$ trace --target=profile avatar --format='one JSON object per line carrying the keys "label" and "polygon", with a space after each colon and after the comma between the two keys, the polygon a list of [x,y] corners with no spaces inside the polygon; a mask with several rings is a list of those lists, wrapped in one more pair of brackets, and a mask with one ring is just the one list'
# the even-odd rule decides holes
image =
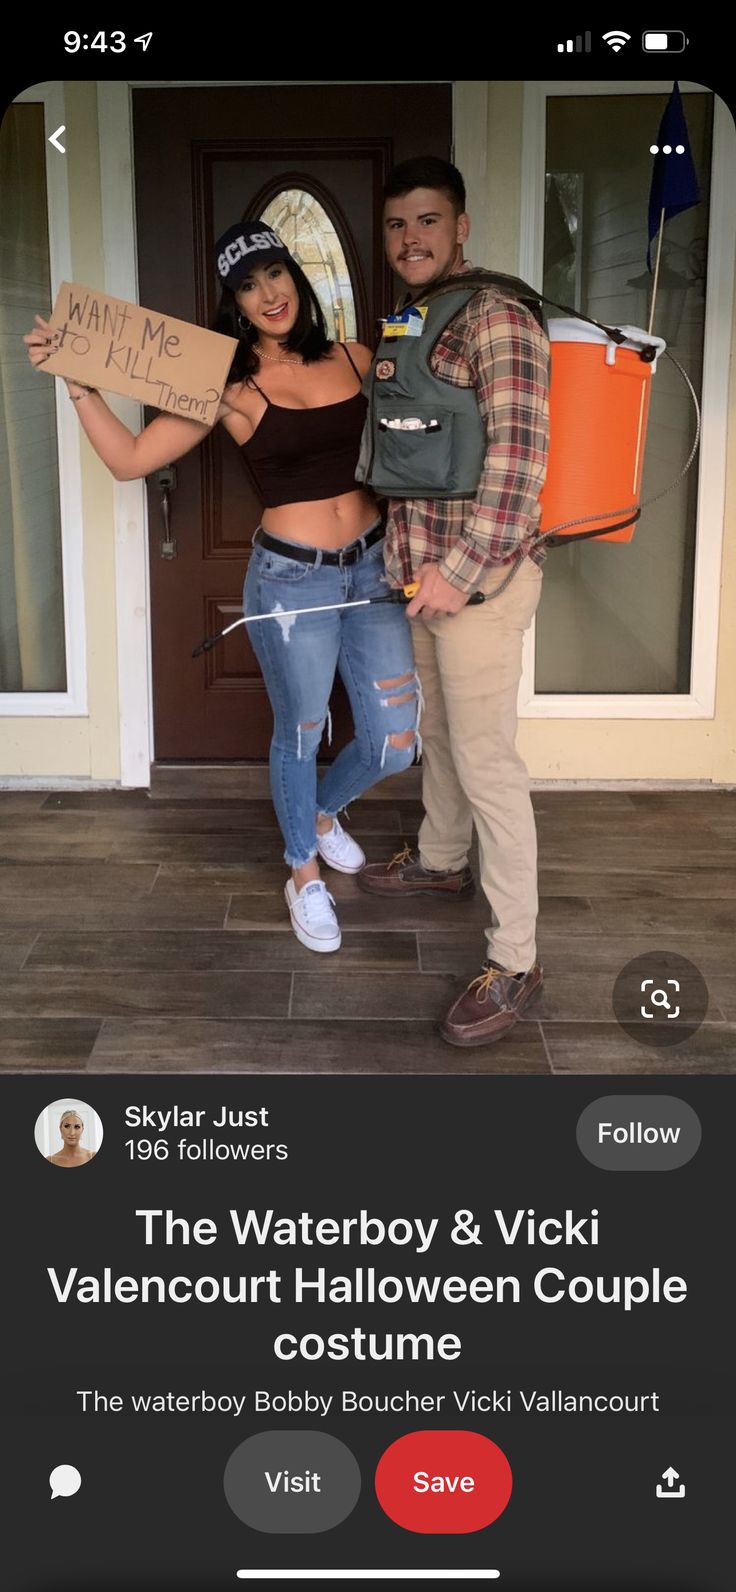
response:
{"label": "profile avatar", "polygon": [[96,1152],[83,1147],[81,1142],[84,1131],[84,1124],[81,1117],[74,1110],[66,1110],[61,1116],[59,1123],[59,1132],[63,1146],[61,1150],[46,1157],[48,1161],[57,1166],[68,1167],[77,1167],[86,1164],[93,1159]]}

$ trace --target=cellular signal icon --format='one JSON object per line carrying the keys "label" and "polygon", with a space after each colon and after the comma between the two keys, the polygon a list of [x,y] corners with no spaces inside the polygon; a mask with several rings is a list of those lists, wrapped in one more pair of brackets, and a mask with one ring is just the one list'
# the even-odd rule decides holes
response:
{"label": "cellular signal icon", "polygon": [[618,53],[626,43],[630,41],[631,36],[621,30],[612,30],[602,36],[604,42],[606,42],[615,53]]}
{"label": "cellular signal icon", "polygon": [[592,46],[591,32],[587,31],[583,36],[578,35],[574,39],[570,38],[556,45],[558,53],[590,53]]}

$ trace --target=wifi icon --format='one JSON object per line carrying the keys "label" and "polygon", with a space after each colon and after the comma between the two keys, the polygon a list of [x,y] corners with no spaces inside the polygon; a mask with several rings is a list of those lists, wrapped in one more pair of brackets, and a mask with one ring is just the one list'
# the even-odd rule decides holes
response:
{"label": "wifi icon", "polygon": [[602,36],[604,42],[606,42],[615,53],[618,53],[629,40],[632,36],[621,30],[611,30]]}

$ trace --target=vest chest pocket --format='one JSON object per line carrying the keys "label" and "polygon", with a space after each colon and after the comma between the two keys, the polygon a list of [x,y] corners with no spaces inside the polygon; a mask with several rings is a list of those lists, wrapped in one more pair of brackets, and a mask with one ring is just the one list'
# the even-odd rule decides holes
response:
{"label": "vest chest pocket", "polygon": [[386,404],[380,417],[376,433],[373,484],[376,490],[397,496],[426,495],[453,490],[453,428],[456,418],[451,410],[425,404],[399,411]]}

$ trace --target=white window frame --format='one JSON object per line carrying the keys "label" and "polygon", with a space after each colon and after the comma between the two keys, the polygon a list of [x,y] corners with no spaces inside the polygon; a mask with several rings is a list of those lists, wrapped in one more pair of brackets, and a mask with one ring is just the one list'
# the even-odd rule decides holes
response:
{"label": "white window frame", "polygon": [[[519,699],[520,716],[531,719],[711,719],[715,712],[721,568],[724,537],[728,398],[736,234],[736,208],[733,203],[732,176],[736,160],[736,125],[725,103],[715,96],[702,398],[702,434],[698,458],[693,466],[699,472],[694,581],[690,693],[679,694],[586,694],[537,693],[535,689],[535,624],[525,636],[522,680]],[[523,138],[521,183],[520,276],[531,283],[541,283],[543,270],[544,180],[546,161],[546,99],[553,96],[669,94],[672,83],[659,81],[529,81],[524,84]],[[698,83],[680,83],[681,93],[711,91]]]}
{"label": "white window frame", "polygon": [[[0,717],[84,717],[88,715],[83,555],[83,528],[80,429],[62,383],[55,382],[65,646],[67,689],[62,692],[0,692]],[[72,259],[66,158],[52,147],[46,151],[46,173],[52,302],[62,281],[72,279]],[[15,103],[43,103],[45,140],[66,122],[64,89],[60,81],[35,85],[18,95]]]}

